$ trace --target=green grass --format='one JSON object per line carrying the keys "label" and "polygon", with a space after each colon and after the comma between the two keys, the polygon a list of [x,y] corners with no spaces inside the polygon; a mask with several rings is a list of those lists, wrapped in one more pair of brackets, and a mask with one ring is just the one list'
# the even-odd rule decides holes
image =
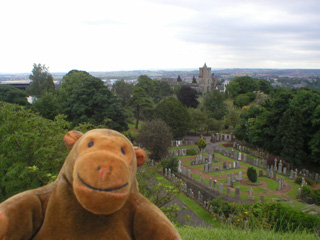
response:
{"label": "green grass", "polygon": [[240,240],[274,240],[272,239],[281,240],[315,240],[319,239],[315,234],[305,233],[306,232],[284,233],[276,232],[272,231],[268,231],[260,229],[256,230],[243,230],[233,229],[227,226],[223,226],[223,228],[204,228],[196,227],[185,226],[177,228],[177,229],[181,236],[182,240],[217,240],[215,239],[224,240],[231,240],[235,239]]}
{"label": "green grass", "polygon": [[[220,222],[213,219],[212,215],[204,209],[191,199],[187,197],[184,193],[180,192],[180,193],[176,195],[176,197],[186,204],[190,209],[194,212],[204,221],[214,226],[220,226]],[[163,181],[170,185],[174,187],[175,186],[162,175],[156,172],[155,175],[156,179]]]}
{"label": "green grass", "polygon": [[182,193],[178,194],[180,195],[175,196],[182,201],[194,212],[204,221],[212,225],[217,227],[220,226],[220,222],[213,219],[212,215],[201,207],[195,202],[191,199],[186,196]]}

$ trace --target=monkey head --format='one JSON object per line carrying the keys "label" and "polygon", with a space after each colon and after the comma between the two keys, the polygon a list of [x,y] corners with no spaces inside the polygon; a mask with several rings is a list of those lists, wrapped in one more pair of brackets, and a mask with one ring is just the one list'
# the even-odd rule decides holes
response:
{"label": "monkey head", "polygon": [[143,164],[146,159],[146,154],[141,148],[134,148],[132,144],[125,136],[118,132],[107,129],[95,129],[83,134],[77,131],[70,131],[65,135],[64,140],[67,147],[71,150],[66,160],[63,168],[65,176],[72,185],[75,196],[79,203],[87,210],[95,214],[111,214],[119,210],[126,202],[130,194],[137,189],[136,182],[136,175],[137,167]]}

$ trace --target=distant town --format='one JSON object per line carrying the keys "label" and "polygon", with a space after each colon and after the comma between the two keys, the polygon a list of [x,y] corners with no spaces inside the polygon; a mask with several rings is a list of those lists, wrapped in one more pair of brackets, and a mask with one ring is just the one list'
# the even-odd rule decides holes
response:
{"label": "distant town", "polygon": [[[238,68],[230,69],[217,69],[211,68],[214,80],[216,83],[216,88],[220,88],[223,92],[224,85],[225,86],[236,77],[241,76],[249,76],[254,78],[267,80],[275,87],[297,88],[308,87],[320,87],[320,69],[236,69]],[[187,84],[192,82],[194,77],[199,84],[199,78],[200,74],[199,69],[189,69],[187,70],[146,70],[126,71],[94,72],[88,72],[92,75],[99,78],[103,81],[110,87],[117,81],[123,79],[127,82],[136,83],[137,79],[140,75],[146,75],[155,80],[166,80],[173,85],[178,76]],[[0,73],[0,84],[8,84],[9,81],[29,80],[30,73],[22,73],[10,74]],[[56,85],[58,85],[66,73],[61,72],[57,73],[50,73],[53,75]]]}

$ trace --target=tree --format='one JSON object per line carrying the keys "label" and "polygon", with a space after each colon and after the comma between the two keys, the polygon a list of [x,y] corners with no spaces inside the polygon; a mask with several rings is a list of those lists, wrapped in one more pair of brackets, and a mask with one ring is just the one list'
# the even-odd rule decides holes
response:
{"label": "tree", "polygon": [[140,116],[143,111],[153,111],[153,103],[151,99],[150,100],[146,93],[141,87],[135,86],[135,89],[132,97],[129,102],[129,105],[133,106],[135,108],[136,124],[135,128],[138,129],[139,124]]}
{"label": "tree", "polygon": [[[67,81],[63,81],[61,88],[63,95],[69,93],[69,96],[63,100],[63,112],[67,115],[69,120],[72,121],[74,125],[87,122],[96,126],[100,125],[119,131],[124,131],[128,129],[128,126],[126,122],[126,113],[119,102],[103,83],[100,79],[96,78],[85,72],[74,71],[69,75],[67,75]],[[81,81],[77,84],[73,84],[78,81],[73,75],[80,76]],[[72,92],[68,92],[72,89],[67,85],[69,84],[73,86]]]}
{"label": "tree", "polygon": [[205,140],[202,138],[201,137],[197,145],[201,152],[203,149],[205,149],[206,145],[207,145]]}
{"label": "tree", "polygon": [[249,180],[254,183],[257,182],[257,172],[255,168],[251,167],[250,166],[247,170],[247,175]]}
{"label": "tree", "polygon": [[162,119],[167,125],[169,125],[173,134],[174,138],[177,138],[185,136],[185,135],[189,129],[190,123],[190,117],[187,110],[180,102],[180,101],[173,97],[168,97],[162,101],[158,104],[155,110],[155,117],[158,118]]}
{"label": "tree", "polygon": [[182,81],[182,80],[180,76],[181,75],[178,75],[177,80],[178,83],[181,83]]}
{"label": "tree", "polygon": [[53,120],[57,115],[62,113],[62,112],[59,100],[57,95],[55,94],[50,92],[46,92],[32,104],[32,109],[37,112],[42,116],[45,118]]}
{"label": "tree", "polygon": [[158,170],[153,167],[148,167],[144,165],[138,169],[137,176],[137,180],[139,184],[139,189],[140,193],[146,197],[154,204],[161,209],[162,212],[164,212],[170,221],[178,224],[176,217],[177,217],[179,211],[183,209],[176,204],[170,204],[175,197],[175,195],[179,193],[179,189],[180,185],[179,183],[174,183],[176,187],[172,187],[171,183],[168,185],[168,181],[162,178],[155,178]]}
{"label": "tree", "polygon": [[135,87],[139,87],[143,89],[147,95],[147,97],[148,95],[151,99],[155,93],[155,86],[154,82],[151,78],[146,75],[142,75],[138,77],[138,82],[135,86]]}
{"label": "tree", "polygon": [[154,83],[154,92],[152,96],[152,98],[155,103],[159,103],[160,101],[166,97],[171,96],[173,94],[173,90],[172,89],[166,81],[161,81],[155,80]]}
{"label": "tree", "polygon": [[116,82],[113,86],[112,90],[114,94],[115,94],[120,101],[122,105],[122,106],[126,106],[126,104],[130,99],[134,91],[134,85],[129,83],[126,83],[123,79],[121,80]]}
{"label": "tree", "polygon": [[64,160],[68,153],[67,149],[63,143],[64,134],[70,129],[71,125],[60,116],[56,117],[54,121],[43,118],[29,110],[17,105],[6,103],[0,103],[0,156],[1,160],[0,165],[0,200],[3,200],[19,192],[42,186],[55,179],[62,165]]}
{"label": "tree", "polygon": [[230,125],[230,127],[235,128],[235,126],[239,123],[240,119],[240,113],[239,111],[230,109],[228,113],[225,117],[225,125],[229,127]]}
{"label": "tree", "polygon": [[199,103],[197,99],[198,98],[197,93],[197,91],[189,86],[182,86],[178,92],[177,95],[178,100],[185,106],[188,107],[197,108],[197,107]]}
{"label": "tree", "polygon": [[0,85],[0,101],[4,101],[5,102],[18,104],[24,106],[29,104],[27,100],[27,93],[23,90],[21,90],[9,85]]}
{"label": "tree", "polygon": [[237,95],[234,99],[234,105],[242,108],[243,106],[248,105],[255,99],[256,95],[254,93],[250,92],[243,94],[241,94]]}
{"label": "tree", "polygon": [[192,81],[193,84],[196,84],[197,82],[195,76],[193,76]]}
{"label": "tree", "polygon": [[142,144],[145,148],[149,150],[151,153],[150,157],[155,160],[159,161],[164,157],[167,155],[167,149],[171,146],[171,142],[172,136],[170,128],[165,122],[159,119],[155,119],[157,120],[148,121],[142,126],[138,136],[137,141]]}
{"label": "tree", "polygon": [[206,124],[208,119],[208,115],[206,112],[199,110],[201,109],[195,108],[189,108],[188,110],[191,120],[190,125],[190,129],[191,129],[195,132],[202,132],[202,131],[206,126]]}
{"label": "tree", "polygon": [[206,94],[204,100],[204,104],[203,108],[208,111],[208,116],[216,119],[221,120],[227,112],[227,107],[226,103],[224,103],[225,96],[224,93],[223,93],[218,90],[214,90]]}
{"label": "tree", "polygon": [[48,72],[48,68],[44,65],[38,64],[34,64],[33,67],[32,73],[29,77],[32,81],[30,85],[29,91],[30,95],[37,97],[37,98],[42,96],[45,92],[54,92],[55,88],[53,80],[53,76]]}

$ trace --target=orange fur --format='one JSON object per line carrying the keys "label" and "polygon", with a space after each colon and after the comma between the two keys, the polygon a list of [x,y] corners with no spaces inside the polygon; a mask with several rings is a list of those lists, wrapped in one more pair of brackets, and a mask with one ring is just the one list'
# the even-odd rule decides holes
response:
{"label": "orange fur", "polygon": [[116,131],[105,129],[95,129],[84,134],[74,131],[68,132],[64,138],[66,146],[71,150],[62,168],[56,181],[43,187],[18,194],[0,204],[0,239],[12,240],[17,239],[133,239],[147,240],[152,239],[181,239],[174,227],[162,212],[148,200],[139,193],[136,180],[137,167],[143,164],[146,159],[146,154],[142,149],[134,148],[129,140],[124,136]]}

